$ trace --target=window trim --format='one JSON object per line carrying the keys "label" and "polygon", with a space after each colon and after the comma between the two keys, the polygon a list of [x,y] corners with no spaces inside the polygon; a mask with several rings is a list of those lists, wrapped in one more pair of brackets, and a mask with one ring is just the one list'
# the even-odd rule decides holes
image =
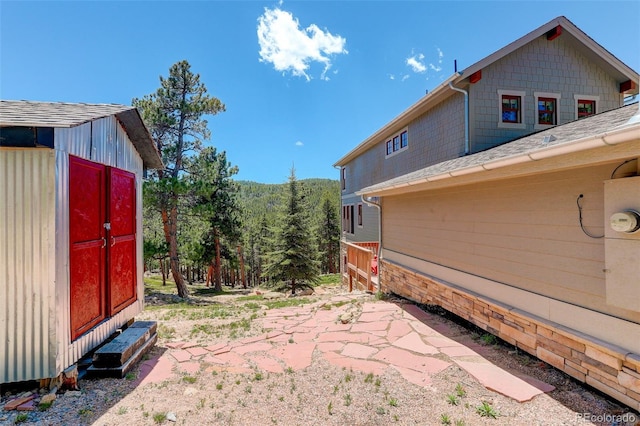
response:
{"label": "window trim", "polygon": [[[392,157],[408,149],[409,144],[408,137],[408,128],[406,127],[393,134],[389,137],[385,138],[385,158]],[[403,147],[403,135],[407,134],[405,140],[406,143]]]}
{"label": "window trim", "polygon": [[362,203],[358,203],[357,206],[357,225],[359,228],[363,228],[363,205]]}
{"label": "window trim", "polygon": [[[498,128],[519,129],[525,129],[526,127],[525,115],[526,107],[526,91],[510,90],[497,89],[498,97],[498,115],[497,126]],[[516,123],[504,122],[502,119],[502,104],[503,96],[507,96],[520,97],[520,122]]]}
{"label": "window trim", "polygon": [[580,100],[591,101],[595,102],[595,110],[593,115],[599,114],[600,96],[575,94],[574,97],[575,118],[576,120],[580,118],[579,116],[578,107],[578,103]]}
{"label": "window trim", "polygon": [[[561,98],[561,94],[557,93],[545,92],[534,92],[535,106],[535,120],[534,129],[536,130],[547,129],[559,125],[559,116],[558,111],[560,103]],[[554,124],[543,124],[539,123],[538,107],[538,103],[541,98],[546,99],[555,99],[555,105]]]}
{"label": "window trim", "polygon": [[349,204],[343,204],[343,214],[342,229],[345,234],[354,235],[355,233],[354,205],[353,202]]}

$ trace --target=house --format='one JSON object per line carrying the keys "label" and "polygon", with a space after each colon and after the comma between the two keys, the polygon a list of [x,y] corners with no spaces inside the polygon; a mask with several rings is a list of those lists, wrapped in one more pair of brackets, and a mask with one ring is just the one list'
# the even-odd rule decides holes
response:
{"label": "house", "polygon": [[[553,20],[448,79],[340,159],[345,247],[376,241],[379,245],[379,288],[419,302],[437,304],[635,409],[640,409],[640,231],[640,114],[637,104],[624,106],[624,96],[638,94],[638,75],[562,16]],[[354,263],[344,249],[346,266]],[[347,269],[344,281],[353,279]]]}
{"label": "house", "polygon": [[142,243],[142,179],[145,168],[162,168],[162,162],[154,143],[137,110],[131,106],[115,105],[57,103],[2,100],[0,104],[0,313],[0,383],[54,378],[89,352],[142,311],[144,297]]}

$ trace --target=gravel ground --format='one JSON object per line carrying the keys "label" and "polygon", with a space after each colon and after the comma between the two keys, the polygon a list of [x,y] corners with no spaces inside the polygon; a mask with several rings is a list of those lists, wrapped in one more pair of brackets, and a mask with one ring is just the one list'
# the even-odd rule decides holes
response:
{"label": "gravel ground", "polygon": [[[408,383],[396,370],[389,368],[383,375],[375,376],[332,366],[316,352],[312,366],[300,371],[287,371],[281,374],[256,371],[250,374],[202,371],[191,376],[181,376],[156,384],[136,386],[135,373],[124,379],[80,380],[80,391],[62,392],[48,409],[28,412],[0,411],[0,424],[49,425],[142,425],[165,424],[196,425],[373,425],[581,425],[585,424],[614,425],[616,419],[640,419],[636,413],[632,413],[609,398],[574,381],[564,374],[525,354],[515,352],[507,345],[495,344],[486,357],[503,368],[524,373],[555,386],[555,391],[541,395],[526,403],[520,403],[486,389],[472,377],[454,364],[434,377],[428,388]],[[239,335],[224,324],[229,324],[229,318],[201,319],[197,323],[210,323],[217,330],[215,334],[193,335],[193,319],[173,314],[170,309],[163,309],[164,296],[152,295],[148,297],[148,305],[161,305],[145,311],[138,319],[154,319],[159,321],[160,339],[149,356],[160,355],[168,342],[204,339],[211,342],[228,341],[258,334],[263,331],[249,327]],[[456,322],[452,324],[455,333],[466,334],[478,333],[473,327]],[[234,309],[235,315],[245,315],[233,298],[226,296],[222,303]],[[3,389],[0,407],[17,395],[17,391],[7,392]],[[336,288],[309,298],[313,302],[342,290]],[[445,312],[424,307],[439,315],[439,321],[453,322]],[[360,294],[359,303],[376,300],[372,295]],[[192,298],[195,305],[211,303],[211,299]],[[585,420],[583,413],[589,413],[594,421]],[[297,308],[305,311],[304,305]]]}

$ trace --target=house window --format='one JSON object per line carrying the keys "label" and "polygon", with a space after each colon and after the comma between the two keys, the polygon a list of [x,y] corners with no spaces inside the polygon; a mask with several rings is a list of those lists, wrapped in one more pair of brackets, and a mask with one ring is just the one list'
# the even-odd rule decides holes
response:
{"label": "house window", "polygon": [[575,118],[579,119],[593,115],[597,114],[598,110],[597,109],[599,102],[599,96],[579,95],[574,95],[575,103]]}
{"label": "house window", "polygon": [[343,216],[342,227],[343,231],[349,234],[354,234],[354,205],[343,205]]}
{"label": "house window", "polygon": [[341,189],[344,191],[346,188],[346,169],[344,166],[341,170]]}
{"label": "house window", "polygon": [[521,106],[522,102],[520,96],[504,95],[502,97],[502,123],[521,123]]}
{"label": "house window", "polygon": [[549,125],[556,125],[556,100],[552,98],[544,98],[540,97],[542,98],[538,98],[538,124]]}
{"label": "house window", "polygon": [[499,113],[497,126],[500,128],[510,128],[525,129],[525,119],[524,115],[525,107],[525,91],[502,90],[498,90],[498,109]]}
{"label": "house window", "polygon": [[393,155],[408,148],[408,131],[405,129],[400,132],[394,135],[386,141],[386,158]]}
{"label": "house window", "polygon": [[534,92],[534,95],[536,103],[536,121],[533,129],[543,129],[558,124],[558,114],[557,110],[561,96],[558,93]]}
{"label": "house window", "polygon": [[358,226],[361,227],[363,226],[363,207],[362,203],[359,203],[358,206],[357,215],[358,213]]}

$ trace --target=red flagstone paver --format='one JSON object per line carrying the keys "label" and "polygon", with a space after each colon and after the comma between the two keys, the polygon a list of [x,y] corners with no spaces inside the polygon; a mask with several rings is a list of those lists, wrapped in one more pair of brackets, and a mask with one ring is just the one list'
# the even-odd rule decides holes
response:
{"label": "red flagstone paver", "polygon": [[197,346],[201,345],[200,344],[196,342],[186,342],[182,345],[182,349],[185,349]]}
{"label": "red flagstone paver", "polygon": [[234,352],[227,352],[215,356],[222,361],[231,366],[243,366],[243,367],[248,365],[246,361],[243,357],[239,355]]}
{"label": "red flagstone paver", "polygon": [[322,355],[329,363],[336,366],[346,368],[365,373],[372,373],[376,375],[383,374],[388,367],[388,365],[384,363],[371,360],[359,360],[344,356],[341,355],[334,352],[327,352]]}
{"label": "red flagstone paver", "polygon": [[406,335],[413,331],[413,329],[406,320],[393,319],[390,323],[389,328],[387,333],[387,337],[390,342],[397,340],[397,339]]}
{"label": "red flagstone paver", "polygon": [[359,333],[355,334],[344,331],[341,332],[339,331],[337,332],[327,332],[319,335],[317,339],[318,342],[339,341],[360,343],[365,343],[369,341],[369,336],[363,333]]}
{"label": "red flagstone paver", "polygon": [[254,356],[249,359],[254,362],[259,369],[269,372],[276,373],[283,373],[284,369],[278,362],[278,361],[273,358],[264,356]]}
{"label": "red flagstone paver", "polygon": [[243,344],[248,344],[261,341],[266,339],[267,338],[267,334],[261,334],[263,335],[252,337],[246,338],[241,340],[240,343]]}
{"label": "red flagstone paver", "polygon": [[397,305],[390,303],[370,302],[366,302],[363,304],[362,311],[363,313],[370,312],[378,312],[382,311],[389,312],[401,312],[400,308]]}
{"label": "red flagstone paver", "polygon": [[250,352],[254,352],[267,351],[273,348],[273,344],[260,341],[261,342],[257,342],[241,346],[235,347],[232,351],[242,355]]}
{"label": "red flagstone paver", "polygon": [[177,349],[181,348],[184,344],[184,342],[168,342],[170,343],[165,343],[165,346],[172,349]]}
{"label": "red flagstone paver", "polygon": [[367,359],[374,354],[378,352],[378,349],[375,348],[368,345],[364,345],[356,343],[347,343],[341,352],[341,355],[349,357],[363,359]]}
{"label": "red flagstone paver", "polygon": [[18,411],[34,411],[36,408],[36,401],[34,400],[30,400],[20,405],[15,409]]}
{"label": "red flagstone paver", "polygon": [[184,362],[179,364],[179,366],[180,370],[186,373],[191,374],[195,374],[200,371],[201,363],[196,361],[187,361],[189,362]]}
{"label": "red flagstone paver", "polygon": [[451,364],[433,357],[416,355],[408,351],[393,347],[381,349],[377,354],[373,356],[373,359],[384,361],[392,365],[407,368],[414,370],[423,372],[426,371],[438,372],[449,366]]}
{"label": "red flagstone paver", "polygon": [[372,336],[369,342],[369,345],[379,347],[388,347],[390,344],[389,340],[384,336]]}
{"label": "red flagstone paver", "polygon": [[145,361],[140,365],[138,377],[136,378],[135,385],[145,385],[151,383],[158,383],[171,378],[175,376],[172,371],[173,365],[168,357],[160,356]]}
{"label": "red flagstone paver", "polygon": [[435,347],[425,344],[420,335],[415,332],[413,332],[397,340],[392,345],[395,346],[425,355],[428,354],[435,354],[439,352]]}
{"label": "red flagstone paver", "polygon": [[427,387],[432,382],[430,374],[420,372],[410,369],[397,366],[392,366],[392,368],[396,369],[406,380],[419,386]]}
{"label": "red flagstone paver", "polygon": [[191,358],[191,354],[185,350],[181,349],[180,350],[176,350],[169,353],[179,362],[185,362],[190,360]]}
{"label": "red flagstone paver", "polygon": [[304,342],[312,341],[319,335],[315,332],[296,332],[289,337],[292,338],[294,342],[299,342],[297,343]]}
{"label": "red flagstone paver", "polygon": [[410,325],[415,331],[424,336],[441,336],[441,334],[433,329],[433,328],[419,321],[414,319],[415,320],[409,320]]}
{"label": "red flagstone paver", "polygon": [[450,357],[472,356],[476,356],[479,354],[468,347],[461,345],[457,346],[443,347],[439,348],[441,352]]}
{"label": "red flagstone paver", "polygon": [[343,331],[350,330],[350,329],[352,325],[351,323],[344,324],[339,322],[329,325],[326,329],[326,331],[330,332],[335,331]]}
{"label": "red flagstone paver", "polygon": [[477,362],[461,361],[454,359],[456,363],[474,377],[482,384],[489,389],[514,399],[519,402],[523,402],[528,401],[540,394],[544,393],[543,391],[521,379],[511,374],[497,366],[488,362]]}
{"label": "red flagstone paver", "polygon": [[278,330],[274,330],[276,331],[272,331],[268,332],[266,338],[268,339],[272,339],[283,334],[285,332]]}
{"label": "red flagstone paver", "polygon": [[432,345],[438,348],[449,347],[458,347],[462,346],[461,344],[452,339],[442,336],[429,336],[424,339]]}
{"label": "red flagstone paver", "polygon": [[312,355],[315,348],[316,344],[312,342],[302,342],[298,343],[289,344],[270,350],[268,353],[273,356],[282,360],[289,367],[296,371],[304,369],[310,366],[312,362]]}
{"label": "red flagstone paver", "polygon": [[225,343],[219,343],[214,345],[206,346],[205,348],[207,351],[215,353],[215,352],[220,350],[224,348],[228,348],[227,344]]}
{"label": "red flagstone paver", "polygon": [[393,315],[388,311],[379,311],[377,312],[362,313],[358,318],[358,322],[378,322],[384,320],[389,320]]}
{"label": "red flagstone paver", "polygon": [[186,351],[190,353],[193,356],[200,356],[209,353],[209,351],[202,347],[191,347],[186,349]]}
{"label": "red flagstone paver", "polygon": [[336,351],[340,351],[345,345],[344,343],[340,342],[326,342],[322,343],[318,343],[317,346],[318,349],[323,352]]}
{"label": "red flagstone paver", "polygon": [[360,322],[353,324],[351,328],[351,332],[362,332],[381,331],[385,331],[385,336],[389,323],[388,319],[384,321],[380,320],[376,322],[366,322],[360,323]]}
{"label": "red flagstone paver", "polygon": [[201,357],[201,362],[206,363],[220,364],[224,364],[226,363],[224,360],[210,354],[209,355],[205,355],[202,359]]}

